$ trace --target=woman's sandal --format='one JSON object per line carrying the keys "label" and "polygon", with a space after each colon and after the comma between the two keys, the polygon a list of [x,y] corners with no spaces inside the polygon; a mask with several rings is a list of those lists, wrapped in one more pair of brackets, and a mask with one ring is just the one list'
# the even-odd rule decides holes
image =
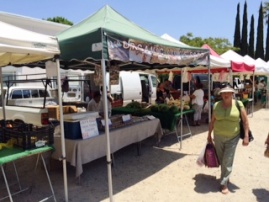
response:
{"label": "woman's sandal", "polygon": [[228,194],[229,192],[228,187],[224,185],[221,185],[220,188],[221,193],[224,194]]}

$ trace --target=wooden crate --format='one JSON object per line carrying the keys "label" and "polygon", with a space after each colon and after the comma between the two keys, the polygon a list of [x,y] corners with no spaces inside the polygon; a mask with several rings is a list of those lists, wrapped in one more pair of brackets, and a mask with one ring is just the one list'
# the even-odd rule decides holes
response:
{"label": "wooden crate", "polygon": [[[45,107],[49,109],[48,110],[49,118],[54,119],[55,119],[59,120],[60,118],[60,111],[59,106],[49,106]],[[70,113],[69,110],[70,107],[68,106],[63,106],[63,114],[66,114]]]}

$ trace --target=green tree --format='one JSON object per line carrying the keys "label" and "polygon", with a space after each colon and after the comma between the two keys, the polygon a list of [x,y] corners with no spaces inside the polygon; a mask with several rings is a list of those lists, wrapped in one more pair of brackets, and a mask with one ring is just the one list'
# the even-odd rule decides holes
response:
{"label": "green tree", "polygon": [[238,48],[238,50],[240,50],[239,48],[241,47],[240,43],[241,41],[240,26],[240,3],[238,3],[237,6],[236,24],[235,25],[234,40],[234,44],[233,42],[234,47]]}
{"label": "green tree", "polygon": [[256,60],[258,58],[264,59],[264,48],[263,31],[263,11],[262,2],[260,5],[259,13],[258,24],[257,30],[257,34],[256,49],[255,56]]}
{"label": "green tree", "polygon": [[250,25],[249,41],[248,54],[249,56],[253,58],[255,57],[254,46],[254,15],[252,15]]}
{"label": "green tree", "polygon": [[[265,60],[268,61],[269,61],[269,24],[267,23],[267,32],[266,43],[266,47]],[[268,23],[269,21],[269,14],[267,17],[267,21]]]}
{"label": "green tree", "polygon": [[70,21],[65,18],[57,16],[52,18],[48,18],[45,20],[58,23],[62,24],[71,25],[72,27],[73,23],[73,22]]}
{"label": "green tree", "polygon": [[248,32],[247,28],[248,24],[247,13],[247,3],[245,0],[244,8],[243,19],[242,32],[241,43],[241,47],[240,45],[241,49],[240,52],[242,56],[246,55],[248,52],[248,44],[247,40],[248,38]]}
{"label": "green tree", "polygon": [[229,41],[228,39],[222,38],[213,38],[211,37],[203,39],[204,38],[198,37],[194,37],[192,33],[187,33],[187,34],[180,37],[180,41],[188,45],[196,47],[200,47],[204,45],[204,44],[208,44],[211,48],[219,54],[221,54],[231,49],[233,50],[237,50],[239,49],[235,49]]}

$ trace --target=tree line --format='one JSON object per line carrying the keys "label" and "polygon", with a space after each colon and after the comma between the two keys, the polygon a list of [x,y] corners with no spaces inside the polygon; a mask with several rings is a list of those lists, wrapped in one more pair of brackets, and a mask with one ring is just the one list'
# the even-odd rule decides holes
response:
{"label": "tree line", "polygon": [[[188,33],[180,37],[180,41],[192,46],[200,47],[204,44],[208,44],[210,46],[219,54],[221,54],[231,49],[243,56],[248,55],[254,59],[260,58],[266,61],[269,61],[269,2],[265,2],[260,4],[258,20],[256,40],[256,47],[255,44],[255,33],[254,16],[252,13],[250,24],[250,30],[248,33],[248,23],[247,6],[247,2],[245,1],[243,12],[243,16],[242,20],[243,22],[241,30],[240,19],[240,3],[237,4],[237,12],[235,22],[235,26],[233,46],[227,39],[223,38],[211,38],[213,37],[203,39],[200,37],[193,37],[192,33]],[[264,45],[264,24],[267,24],[267,30],[265,48]]]}
{"label": "tree line", "polygon": [[[252,13],[250,25],[249,38],[248,35],[248,29],[247,6],[247,2],[245,2],[244,6],[243,15],[242,30],[240,33],[240,5],[238,2],[237,7],[237,11],[235,28],[234,37],[234,42],[233,46],[238,48],[238,53],[243,56],[248,55],[255,59],[260,58],[268,62],[269,58],[269,28],[268,24],[269,20],[269,2],[265,2],[264,4],[260,4],[258,20],[256,40],[256,46],[254,45],[255,39],[255,38],[254,15]],[[264,24],[267,24],[266,40],[265,47],[264,46]]]}

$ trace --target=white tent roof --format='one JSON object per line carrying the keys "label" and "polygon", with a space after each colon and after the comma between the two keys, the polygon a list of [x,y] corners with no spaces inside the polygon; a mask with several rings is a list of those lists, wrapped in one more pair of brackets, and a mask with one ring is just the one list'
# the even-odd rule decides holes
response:
{"label": "white tent roof", "polygon": [[231,67],[233,72],[253,72],[255,69],[255,63],[251,57],[249,56],[244,57],[240,55],[232,50],[229,50],[227,51],[220,56],[226,59],[231,61]]}
{"label": "white tent roof", "polygon": [[221,57],[230,61],[232,61],[238,63],[244,63],[244,59],[243,56],[240,55],[232,50],[229,50],[227,51],[221,55]]}
{"label": "white tent roof", "polygon": [[14,14],[0,11],[0,21],[4,22],[11,25],[21,28],[38,33],[53,36],[55,36],[61,32],[69,28],[71,26],[58,23],[50,22],[51,21],[42,20]]}
{"label": "white tent roof", "polygon": [[160,37],[169,41],[174,42],[182,46],[186,47],[190,47],[190,46],[172,37],[166,33],[164,34]]}
{"label": "white tent roof", "polygon": [[244,63],[245,63],[249,65],[255,65],[256,64],[256,60],[249,56],[250,55],[246,55],[243,57]]}
{"label": "white tent roof", "polygon": [[256,66],[255,70],[255,74],[269,74],[269,63],[267,63],[263,60],[261,58],[257,58],[259,59],[256,59],[255,64],[255,68]]}
{"label": "white tent roof", "polygon": [[42,60],[46,60],[52,58],[56,55],[60,54],[57,38],[55,37],[45,35],[37,33],[23,29],[17,27],[0,21],[1,32],[0,33],[0,67],[14,64],[25,64],[34,62]]}

